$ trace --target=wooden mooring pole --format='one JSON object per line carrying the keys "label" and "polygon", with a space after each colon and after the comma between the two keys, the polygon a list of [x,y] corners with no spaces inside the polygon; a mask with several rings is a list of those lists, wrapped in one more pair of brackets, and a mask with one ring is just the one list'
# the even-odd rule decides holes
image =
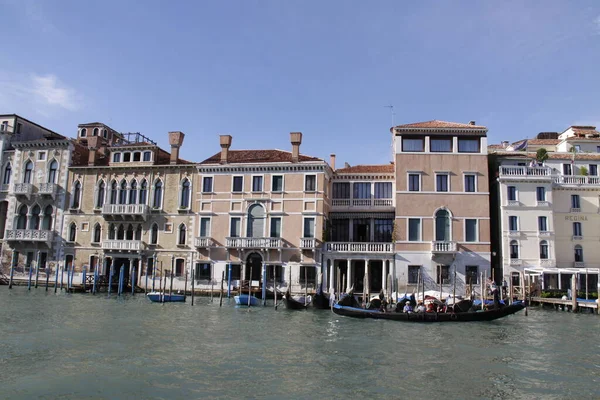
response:
{"label": "wooden mooring pole", "polygon": [[54,293],[57,293],[58,283],[58,275],[60,267],[59,268],[58,263],[55,272],[54,290]]}
{"label": "wooden mooring pole", "polygon": [[46,292],[48,291],[49,283],[49,277],[50,271],[48,267],[47,266],[45,270],[46,274],[45,290]]}
{"label": "wooden mooring pole", "polygon": [[225,277],[225,271],[222,271],[222,276],[220,288],[220,299],[219,304],[220,308],[222,306],[223,296],[223,285]]}
{"label": "wooden mooring pole", "polygon": [[192,268],[191,273],[191,306],[195,305],[194,304],[194,300],[195,282],[194,284],[195,277],[195,273],[194,268]]}

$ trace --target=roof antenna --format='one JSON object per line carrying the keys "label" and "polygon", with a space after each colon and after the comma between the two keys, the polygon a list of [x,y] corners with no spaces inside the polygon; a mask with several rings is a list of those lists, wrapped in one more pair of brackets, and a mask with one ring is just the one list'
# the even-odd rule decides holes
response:
{"label": "roof antenna", "polygon": [[389,108],[391,113],[392,125],[393,128],[395,125],[395,116],[396,114],[394,110],[394,106],[390,104],[391,105],[384,106],[385,108]]}

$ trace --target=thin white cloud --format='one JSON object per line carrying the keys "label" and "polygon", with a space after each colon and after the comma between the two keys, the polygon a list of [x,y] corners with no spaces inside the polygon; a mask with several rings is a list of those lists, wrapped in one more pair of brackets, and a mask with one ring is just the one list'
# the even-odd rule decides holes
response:
{"label": "thin white cloud", "polygon": [[593,21],[594,26],[596,33],[600,35],[600,15],[598,15]]}
{"label": "thin white cloud", "polygon": [[68,110],[73,111],[78,109],[78,104],[76,100],[76,94],[74,90],[61,84],[56,76],[49,74],[51,75],[32,75],[32,92],[37,98],[41,102],[51,106],[56,106]]}

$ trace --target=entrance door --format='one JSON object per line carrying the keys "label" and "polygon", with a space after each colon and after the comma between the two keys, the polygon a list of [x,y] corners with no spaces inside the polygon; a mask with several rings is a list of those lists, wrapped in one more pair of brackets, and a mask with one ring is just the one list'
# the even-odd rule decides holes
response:
{"label": "entrance door", "polygon": [[262,263],[262,256],[257,253],[251,253],[247,258],[245,272],[245,276],[247,280],[249,279],[253,281],[261,281]]}
{"label": "entrance door", "polygon": [[372,260],[369,264],[369,280],[370,290],[372,293],[379,292],[382,288],[383,267],[384,263],[380,260]]}

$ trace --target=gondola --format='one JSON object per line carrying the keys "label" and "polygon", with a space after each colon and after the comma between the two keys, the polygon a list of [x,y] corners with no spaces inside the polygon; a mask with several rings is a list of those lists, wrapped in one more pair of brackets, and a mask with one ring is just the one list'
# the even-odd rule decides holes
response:
{"label": "gondola", "polygon": [[170,294],[166,293],[164,294],[161,292],[149,292],[151,293],[147,293],[147,298],[153,302],[185,302],[187,297],[183,294]]}
{"label": "gondola", "polygon": [[330,300],[329,296],[325,293],[324,293],[322,289],[322,285],[320,285],[319,288],[315,294],[312,299],[312,304],[314,308],[319,309],[329,309],[331,306]]}
{"label": "gondola", "polygon": [[296,310],[301,310],[306,309],[311,302],[312,298],[309,295],[305,300],[305,296],[300,296],[295,298],[291,295],[289,291],[287,291],[283,298],[284,303],[287,309]]}
{"label": "gondola", "polygon": [[500,308],[484,311],[473,311],[454,313],[406,313],[390,311],[385,312],[377,310],[364,309],[356,307],[345,306],[338,303],[333,306],[333,312],[338,315],[359,318],[367,318],[411,322],[461,322],[490,321],[498,319],[515,313],[525,308],[524,302],[514,302],[513,304]]}

